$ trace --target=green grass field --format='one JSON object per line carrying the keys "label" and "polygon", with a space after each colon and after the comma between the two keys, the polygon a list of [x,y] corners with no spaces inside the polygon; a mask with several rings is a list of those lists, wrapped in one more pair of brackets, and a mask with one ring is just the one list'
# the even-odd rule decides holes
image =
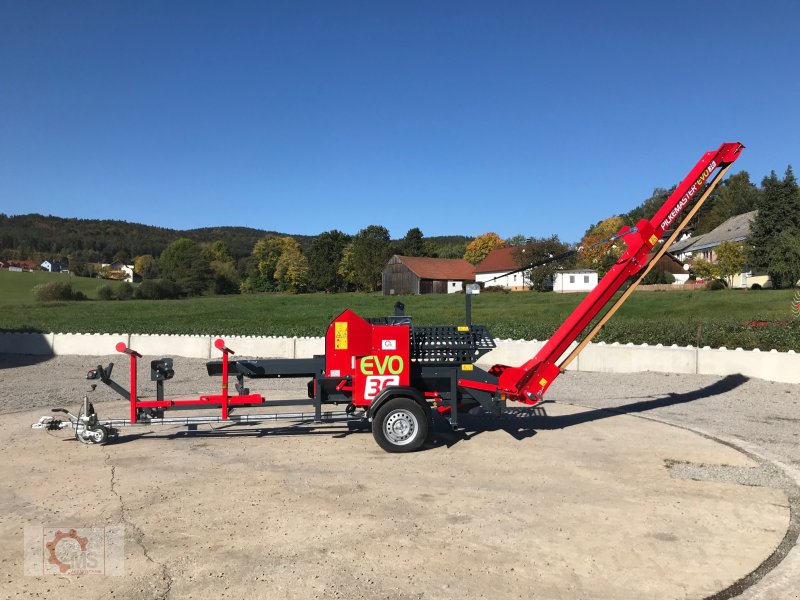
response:
{"label": "green grass field", "polygon": [[106,283],[114,287],[118,286],[122,282],[114,281],[107,281],[58,273],[50,273],[42,271],[32,272],[11,272],[7,270],[0,270],[0,305],[17,304],[33,304],[34,300],[32,290],[35,285],[57,281],[68,281],[75,290],[83,292],[89,298],[97,298],[96,289]]}
{"label": "green grass field", "polygon": [[[195,298],[160,301],[99,301],[36,303],[30,291],[34,284],[66,276],[41,273],[32,274],[0,272],[0,331],[156,333],[234,335],[320,336],[334,317],[348,307],[364,317],[393,314],[394,301],[401,300],[417,324],[462,324],[464,320],[464,295],[448,295],[395,297],[359,294],[254,295]],[[794,290],[760,291],[736,290],[712,292],[699,290],[688,292],[635,292],[595,340],[656,344],[703,345],[800,351],[800,319],[794,318],[791,310]],[[546,339],[583,298],[583,294],[525,293],[497,294],[485,293],[473,298],[473,322],[488,325],[495,338]],[[72,286],[95,298],[99,280],[71,277]]]}

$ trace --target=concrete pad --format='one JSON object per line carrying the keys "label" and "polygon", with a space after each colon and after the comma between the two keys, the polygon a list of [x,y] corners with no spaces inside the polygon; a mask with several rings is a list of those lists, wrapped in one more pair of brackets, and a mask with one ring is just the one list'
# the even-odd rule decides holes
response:
{"label": "concrete pad", "polygon": [[[411,455],[391,455],[380,450],[369,433],[352,432],[341,426],[322,426],[311,431],[235,428],[238,434],[187,437],[165,429],[103,447],[80,445],[65,432],[49,433],[27,429],[43,411],[0,415],[0,447],[7,459],[0,464],[0,496],[4,508],[0,525],[0,572],[6,593],[87,598],[222,597],[241,598],[701,598],[720,591],[757,567],[781,542],[789,522],[788,498],[778,489],[672,478],[668,464],[676,462],[756,467],[743,453],[686,430],[636,418],[560,405],[547,405],[547,418],[538,409],[520,408],[503,420],[471,420],[464,435],[440,434],[438,443]],[[23,577],[23,530],[26,525],[65,527],[125,526],[125,577]],[[102,418],[125,415],[125,402],[98,403]]]}

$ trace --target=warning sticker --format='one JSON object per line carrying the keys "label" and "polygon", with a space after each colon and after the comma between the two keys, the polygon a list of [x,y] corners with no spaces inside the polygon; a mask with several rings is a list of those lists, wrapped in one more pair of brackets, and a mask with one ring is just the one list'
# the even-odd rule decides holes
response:
{"label": "warning sticker", "polygon": [[348,350],[348,322],[335,322],[335,350]]}

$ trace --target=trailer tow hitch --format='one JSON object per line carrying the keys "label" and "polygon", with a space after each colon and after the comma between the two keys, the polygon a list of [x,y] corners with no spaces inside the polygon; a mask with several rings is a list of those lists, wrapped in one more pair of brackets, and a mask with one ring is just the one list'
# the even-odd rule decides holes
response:
{"label": "trailer tow hitch", "polygon": [[88,397],[88,393],[95,390],[96,386],[94,383],[84,396],[83,401],[77,415],[63,408],[53,408],[52,413],[64,413],[68,419],[58,419],[52,416],[44,416],[31,426],[32,429],[43,429],[52,431],[70,428],[74,429],[76,439],[85,444],[101,444],[118,438],[118,433],[115,428],[100,424],[94,408]]}

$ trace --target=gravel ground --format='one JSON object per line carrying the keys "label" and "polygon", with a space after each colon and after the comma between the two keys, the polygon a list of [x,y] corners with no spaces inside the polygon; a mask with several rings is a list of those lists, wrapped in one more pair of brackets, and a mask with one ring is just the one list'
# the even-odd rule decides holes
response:
{"label": "gravel ground", "polygon": [[550,390],[549,400],[639,415],[678,425],[719,437],[754,445],[764,450],[770,457],[800,468],[800,385],[777,383],[735,375],[723,377],[702,375],[683,375],[656,373],[622,374],[587,373],[569,372],[561,377]]}
{"label": "gravel ground", "polygon": [[[800,385],[777,383],[735,375],[725,377],[655,373],[619,374],[568,372],[560,377],[548,391],[548,400],[606,410],[593,414],[593,418],[606,418],[618,413],[638,415],[677,425],[735,442],[740,441],[762,449],[770,457],[800,469]],[[75,409],[92,382],[85,379],[87,370],[98,364],[115,363],[114,379],[127,387],[129,365],[117,355],[96,358],[80,356],[37,357],[0,354],[0,414],[60,406]],[[174,361],[175,377],[166,383],[167,397],[190,397],[216,391],[219,379],[207,377],[204,360],[175,357]],[[297,379],[275,379],[248,382],[254,392],[261,392],[268,398],[271,392],[296,393],[298,398],[304,398],[306,381]],[[140,396],[155,397],[155,384],[149,381],[147,360],[141,360],[139,376]],[[99,387],[90,397],[96,405],[118,397],[97,381]]]}
{"label": "gravel ground", "polygon": [[[550,388],[548,401],[593,409],[563,416],[537,418],[533,426],[537,430],[553,430],[591,423],[603,428],[603,419],[611,419],[606,427],[609,432],[615,431],[615,417],[622,414],[663,422],[692,430],[749,452],[758,468],[722,464],[706,465],[680,459],[666,465],[674,478],[784,489],[792,507],[792,522],[781,547],[755,574],[716,598],[729,598],[747,589],[758,590],[762,577],[783,571],[782,580],[796,580],[798,560],[797,554],[798,508],[797,475],[800,471],[800,427],[800,385],[774,383],[742,376],[692,376],[656,373],[612,374],[568,372]],[[105,402],[119,398],[100,383],[85,380],[87,370],[99,364],[116,363],[114,378],[125,387],[128,381],[128,364],[118,356],[96,357],[69,356],[35,357],[0,355],[0,414],[20,413],[40,408],[45,415],[50,407],[61,406],[75,411],[91,383],[99,384],[91,398],[102,418],[121,417],[118,401],[113,411],[102,409]],[[216,391],[219,380],[207,377],[203,360],[175,358],[175,378],[167,383],[167,397],[194,397]],[[304,397],[305,381],[287,379],[250,382],[252,390],[270,397],[270,391]],[[149,381],[147,369],[149,363],[143,360],[140,369],[140,396],[155,396],[155,384]],[[468,419],[466,432],[443,433],[444,438],[462,436],[466,439],[482,426]],[[779,591],[775,594],[747,596],[755,598],[791,598],[799,596]],[[544,404],[544,414],[550,405]]]}
{"label": "gravel ground", "polygon": [[756,469],[721,465],[711,465],[677,462],[668,464],[672,475],[677,478],[783,489],[791,506],[790,523],[782,543],[760,567],[723,592],[710,598],[714,600],[736,597],[746,600],[800,599],[796,583],[800,575],[800,451],[800,385],[777,383],[736,375],[724,377],[654,373],[634,374],[610,374],[570,372],[561,377],[551,389],[549,400],[604,410],[608,414],[629,414],[690,429],[748,452],[758,465]]}

